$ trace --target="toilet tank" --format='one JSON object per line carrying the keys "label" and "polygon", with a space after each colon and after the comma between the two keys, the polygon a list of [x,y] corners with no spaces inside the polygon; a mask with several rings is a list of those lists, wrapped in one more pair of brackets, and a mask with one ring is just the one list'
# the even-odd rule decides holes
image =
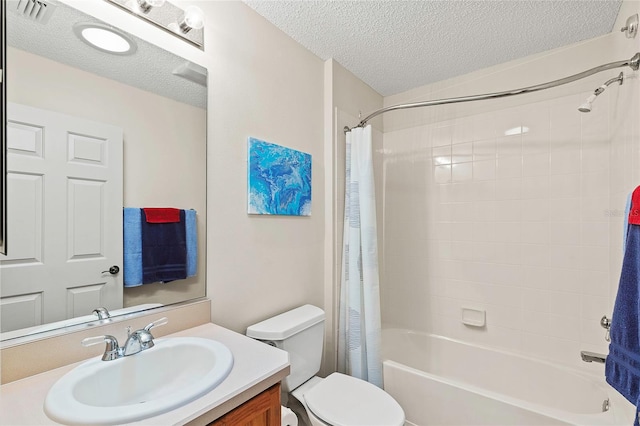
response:
{"label": "toilet tank", "polygon": [[313,305],[304,305],[248,327],[246,335],[273,345],[289,353],[290,373],[282,382],[283,391],[290,392],[312,377],[319,371],[322,357],[324,333],[324,322],[325,314],[323,310]]}

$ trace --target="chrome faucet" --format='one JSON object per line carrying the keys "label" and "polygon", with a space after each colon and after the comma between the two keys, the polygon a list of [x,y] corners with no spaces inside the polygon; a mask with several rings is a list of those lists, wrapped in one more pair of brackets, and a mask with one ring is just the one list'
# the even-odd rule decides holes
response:
{"label": "chrome faucet", "polygon": [[102,320],[111,318],[111,316],[107,308],[103,307],[98,307],[92,311],[92,313],[98,316],[99,320]]}
{"label": "chrome faucet", "polygon": [[116,338],[111,335],[106,335],[86,338],[80,343],[86,347],[105,342],[105,351],[102,357],[102,361],[109,361],[132,355],[153,347],[154,345],[153,336],[150,331],[154,327],[166,324],[168,323],[168,319],[164,317],[149,324],[142,329],[137,330],[132,333],[130,331],[130,327],[128,327],[128,337],[123,347],[120,347]]}
{"label": "chrome faucet", "polygon": [[581,357],[583,361],[588,362],[605,363],[607,356],[605,355],[587,351],[581,351]]}

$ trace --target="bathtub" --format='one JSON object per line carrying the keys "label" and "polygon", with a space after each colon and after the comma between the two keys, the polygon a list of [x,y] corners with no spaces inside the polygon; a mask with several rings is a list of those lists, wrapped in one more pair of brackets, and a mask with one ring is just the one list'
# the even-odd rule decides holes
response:
{"label": "bathtub", "polygon": [[[384,329],[382,334],[384,389],[398,401],[405,411],[408,425],[537,425],[631,425],[635,414],[634,407],[598,377],[579,372],[543,361],[500,350],[487,348],[429,334],[397,329]],[[602,408],[607,399],[608,411]]]}

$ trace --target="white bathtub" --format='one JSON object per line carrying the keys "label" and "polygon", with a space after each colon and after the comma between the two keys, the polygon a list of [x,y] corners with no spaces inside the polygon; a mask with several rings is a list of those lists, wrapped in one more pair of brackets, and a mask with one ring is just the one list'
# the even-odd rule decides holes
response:
{"label": "white bathtub", "polygon": [[[404,408],[408,425],[537,425],[632,425],[634,413],[633,406],[621,397],[600,378],[538,360],[503,351],[478,346],[438,336],[396,329],[384,329],[383,333],[384,387]],[[610,400],[608,411],[602,412],[603,401]]]}

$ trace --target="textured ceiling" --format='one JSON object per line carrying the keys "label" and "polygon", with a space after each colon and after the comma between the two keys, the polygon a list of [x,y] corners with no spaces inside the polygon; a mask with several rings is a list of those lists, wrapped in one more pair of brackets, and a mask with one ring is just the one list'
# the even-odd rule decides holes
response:
{"label": "textured ceiling", "polygon": [[253,9],[322,59],[333,58],[381,94],[385,96],[471,72],[480,69],[602,35],[611,31],[621,4],[621,0],[526,1],[522,0],[498,1],[494,0],[352,1],[288,1],[243,0]]}
{"label": "textured ceiling", "polygon": [[[48,21],[43,24],[29,19],[15,12],[16,1],[7,2],[7,45],[23,50],[129,85],[176,100],[202,108],[206,107],[206,88],[183,78],[173,75],[173,70],[185,64],[186,60],[138,38],[131,36],[137,44],[137,51],[131,56],[122,56],[103,53],[82,42],[73,32],[73,25],[78,22],[101,22],[70,7],[56,2],[56,6]],[[191,64],[201,71],[207,73],[204,68]],[[11,71],[11,63],[7,69]]]}

